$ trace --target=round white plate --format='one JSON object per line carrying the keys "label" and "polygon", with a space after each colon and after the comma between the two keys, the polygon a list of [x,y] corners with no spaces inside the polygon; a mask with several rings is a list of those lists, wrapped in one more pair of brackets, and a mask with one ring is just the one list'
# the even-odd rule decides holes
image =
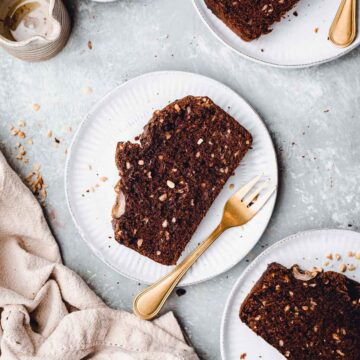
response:
{"label": "round white plate", "polygon": [[[234,286],[226,303],[221,326],[221,352],[223,360],[238,360],[243,353],[247,354],[246,359],[261,359],[281,360],[286,359],[279,352],[254,333],[244,324],[239,320],[239,308],[246,296],[271,262],[277,262],[289,268],[294,264],[298,264],[304,269],[311,269],[315,266],[322,267],[326,270],[338,271],[339,265],[342,263],[358,265],[356,271],[346,272],[347,277],[360,281],[360,261],[347,255],[349,251],[360,252],[360,234],[355,232],[343,230],[314,230],[299,233],[286,238],[276,243],[261,254],[248,266]],[[324,266],[325,261],[330,261],[324,257],[329,253],[339,254],[343,257],[340,261],[332,260],[328,266]]]}
{"label": "round white plate", "polygon": [[[167,273],[171,267],[159,264],[119,244],[114,240],[111,222],[111,211],[115,198],[114,187],[119,177],[114,161],[116,145],[118,141],[131,140],[140,133],[156,109],[161,109],[170,102],[188,95],[207,96],[241,122],[254,136],[253,150],[249,151],[236,171],[236,175],[231,178],[212,206],[185,250],[183,256],[196,247],[198,243],[205,239],[220,221],[224,204],[233,192],[255,176],[262,173],[271,179],[273,185],[277,185],[277,163],[272,141],[262,121],[254,111],[242,98],[229,88],[218,82],[200,75],[181,72],[157,72],[144,75],[127,82],[106,96],[88,115],[79,128],[74,138],[66,166],[65,186],[70,211],[81,235],[98,257],[114,269],[125,276],[146,283],[151,283]],[[211,278],[227,270],[238,262],[250,251],[260,238],[267,225],[272,213],[275,201],[275,195],[253,221],[243,227],[229,230],[203,255],[182,281],[181,285],[187,285]],[[99,179],[104,176],[109,179],[105,183]],[[235,189],[229,190],[230,183],[235,184]]]}
{"label": "round white plate", "polygon": [[[287,14],[285,19],[280,22],[273,25],[273,31],[269,34],[263,36],[258,39],[251,42],[245,42],[233,32],[207,8],[204,0],[193,0],[195,7],[208,28],[225,44],[241,55],[249,59],[277,67],[298,68],[315,65],[333,60],[347,53],[360,44],[360,37],[358,36],[354,43],[347,48],[336,48],[328,39],[328,33],[332,22],[339,6],[341,0],[301,0],[296,7]],[[294,11],[298,12],[298,16],[293,15]],[[360,7],[358,7],[358,14],[360,11]],[[318,32],[314,31],[318,28]]]}

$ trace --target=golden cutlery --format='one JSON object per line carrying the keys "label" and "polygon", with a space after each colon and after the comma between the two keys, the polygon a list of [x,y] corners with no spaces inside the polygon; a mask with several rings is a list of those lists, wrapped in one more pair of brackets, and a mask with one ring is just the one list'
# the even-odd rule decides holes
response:
{"label": "golden cutlery", "polygon": [[337,46],[342,47],[346,47],[350,45],[354,40],[356,36],[357,28],[357,0],[342,0],[342,1],[330,29],[329,34],[329,40]]}
{"label": "golden cutlery", "polygon": [[262,176],[257,176],[245,185],[233,195],[230,198],[225,205],[221,222],[204,242],[203,242],[190,254],[168,274],[138,294],[134,300],[133,307],[134,313],[142,319],[149,320],[153,318],[157,315],[176,286],[188,270],[196,261],[212,244],[223,232],[230,228],[244,225],[256,215],[269,199],[276,189],[276,186],[259,198],[260,192],[269,184],[265,183],[261,185],[248,196],[246,196],[255,186],[259,181]]}

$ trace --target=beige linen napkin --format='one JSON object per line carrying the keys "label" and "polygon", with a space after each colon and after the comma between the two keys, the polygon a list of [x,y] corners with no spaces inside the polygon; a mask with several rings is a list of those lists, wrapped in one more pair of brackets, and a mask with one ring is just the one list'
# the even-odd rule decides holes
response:
{"label": "beige linen napkin", "polygon": [[38,202],[9,166],[0,151],[0,322],[0,358],[8,360],[19,359],[74,360],[81,359],[128,360],[132,359],[153,360],[193,360],[198,359],[193,349],[186,344],[179,326],[171,312],[152,323],[140,320],[125,311],[110,309],[91,291],[80,277],[62,264],[58,247],[48,227]]}

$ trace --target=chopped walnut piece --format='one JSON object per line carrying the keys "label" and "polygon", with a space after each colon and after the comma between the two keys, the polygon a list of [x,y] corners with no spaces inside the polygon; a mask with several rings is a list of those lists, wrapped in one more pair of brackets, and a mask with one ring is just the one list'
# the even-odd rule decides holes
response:
{"label": "chopped walnut piece", "polygon": [[339,271],[342,272],[346,272],[347,268],[346,264],[341,264],[339,267]]}
{"label": "chopped walnut piece", "polygon": [[338,349],[337,348],[336,353],[343,357],[345,356],[345,353]]}

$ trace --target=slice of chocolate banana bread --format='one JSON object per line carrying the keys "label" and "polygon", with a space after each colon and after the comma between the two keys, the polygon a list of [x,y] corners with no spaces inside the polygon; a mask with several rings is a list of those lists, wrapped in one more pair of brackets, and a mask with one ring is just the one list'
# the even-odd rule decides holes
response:
{"label": "slice of chocolate banana bread", "polygon": [[289,10],[293,8],[300,0],[204,0],[209,9],[229,27],[233,31],[245,41],[251,41],[263,35],[272,32],[271,27],[275,22],[279,22]]}
{"label": "slice of chocolate banana bread", "polygon": [[206,97],[188,96],[170,104],[162,110],[156,111],[149,123],[145,126],[144,131],[139,137],[140,143],[122,142],[118,143],[116,154],[116,162],[121,178],[116,188],[117,201],[113,209],[113,223],[116,241],[158,262],[167,265],[175,264],[201,221],[227,180],[231,176],[243,157],[252,145],[252,138],[250,133],[228,114]]}
{"label": "slice of chocolate banana bread", "polygon": [[360,360],[360,284],[337,272],[302,272],[296,265],[288,269],[277,263],[272,263],[252,289],[240,308],[240,318],[245,323],[255,332],[278,350],[287,358],[293,360],[333,360],[337,359]]}

